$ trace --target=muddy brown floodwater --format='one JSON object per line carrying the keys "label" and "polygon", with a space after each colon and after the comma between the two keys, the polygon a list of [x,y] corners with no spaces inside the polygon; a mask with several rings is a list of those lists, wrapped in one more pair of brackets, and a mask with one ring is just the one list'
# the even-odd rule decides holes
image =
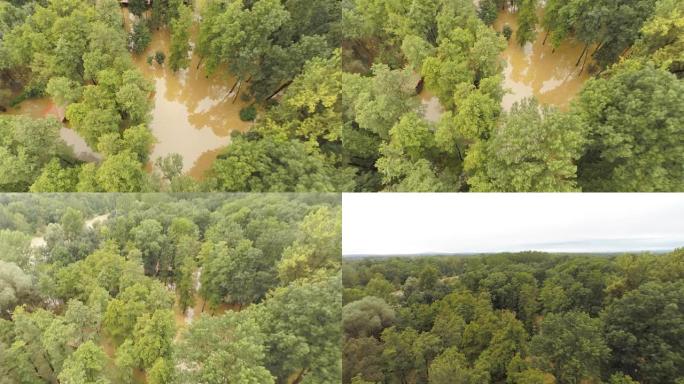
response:
{"label": "muddy brown floodwater", "polygon": [[[240,121],[239,111],[250,103],[236,99],[230,91],[235,80],[221,71],[207,78],[203,67],[198,68],[199,58],[193,53],[189,68],[175,73],[167,66],[159,66],[156,62],[148,65],[146,57],[154,55],[158,50],[169,56],[170,36],[169,30],[163,29],[154,32],[150,45],[144,53],[133,57],[134,63],[143,74],[155,83],[154,106],[150,127],[157,140],[150,156],[151,160],[173,153],[182,155],[184,163],[184,172],[199,179],[211,165],[222,148],[229,144],[231,131],[246,131],[252,123]],[[192,30],[193,41],[197,31],[197,23]]]}
{"label": "muddy brown floodwater", "polygon": [[433,123],[437,123],[440,119],[444,111],[442,106],[437,96],[433,94],[424,87],[423,88],[419,95],[423,109],[423,114],[426,120]]}
{"label": "muddy brown floodwater", "polygon": [[[590,77],[587,68],[590,62],[586,63],[584,70],[580,73],[581,64],[576,66],[577,61],[583,49],[582,44],[567,39],[554,51],[549,41],[542,45],[545,31],[539,28],[535,42],[527,43],[524,47],[520,47],[515,40],[514,33],[501,57],[507,62],[503,73],[505,77],[503,86],[509,91],[502,99],[502,106],[507,112],[515,102],[527,97],[535,96],[543,104],[553,105],[565,110],[574,96],[580,91],[583,85]],[[424,115],[427,121],[437,122],[444,111],[438,100],[428,89],[424,88],[419,96],[424,109]],[[516,32],[517,28],[517,14],[506,10],[500,12],[492,28],[500,32],[507,23]],[[544,14],[541,9],[538,13],[539,21]]]}
{"label": "muddy brown floodwater", "polygon": [[[570,101],[581,89],[583,84],[589,77],[587,66],[581,74],[580,67],[575,65],[583,49],[583,45],[567,39],[554,51],[549,41],[543,46],[545,31],[538,27],[536,40],[522,47],[516,42],[517,14],[505,10],[500,13],[493,25],[496,31],[500,32],[506,23],[513,29],[514,33],[503,53],[503,57],[507,64],[504,71],[505,78],[504,85],[510,92],[504,96],[502,103],[503,108],[508,111],[515,102],[527,97],[534,96],[542,103],[556,106],[562,109],[566,109]],[[538,14],[540,21],[543,14],[540,10]]]}
{"label": "muddy brown floodwater", "polygon": [[[35,118],[53,117],[60,121],[63,119],[64,111],[58,108],[51,99],[45,97],[36,99],[29,99],[22,102],[17,106],[13,108],[9,108],[5,113],[11,115],[23,115]],[[86,143],[84,139],[66,125],[62,125],[59,132],[60,136],[72,149],[76,157],[83,161],[91,162],[100,160],[103,157],[90,148]]]}

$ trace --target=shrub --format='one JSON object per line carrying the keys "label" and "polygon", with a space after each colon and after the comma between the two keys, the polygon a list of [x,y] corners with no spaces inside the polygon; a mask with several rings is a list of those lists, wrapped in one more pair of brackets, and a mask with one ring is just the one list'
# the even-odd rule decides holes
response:
{"label": "shrub", "polygon": [[253,121],[256,119],[257,111],[255,106],[254,105],[250,105],[249,107],[242,108],[239,113],[240,119],[243,121]]}
{"label": "shrub", "polygon": [[503,36],[505,37],[507,41],[510,40],[511,37],[513,33],[513,31],[509,24],[505,24],[502,31]]}
{"label": "shrub", "polygon": [[166,56],[162,51],[157,51],[155,54],[155,58],[156,62],[160,65],[164,65],[163,64],[165,60]]}

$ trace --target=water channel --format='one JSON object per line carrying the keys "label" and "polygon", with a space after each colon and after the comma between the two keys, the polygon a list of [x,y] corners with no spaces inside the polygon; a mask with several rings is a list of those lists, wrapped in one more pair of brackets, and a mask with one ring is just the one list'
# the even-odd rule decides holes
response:
{"label": "water channel", "polygon": [[[155,84],[154,106],[150,128],[157,141],[150,156],[151,160],[173,153],[178,153],[183,156],[185,172],[196,178],[201,178],[202,174],[209,168],[222,148],[229,144],[231,131],[246,131],[252,123],[240,121],[239,111],[248,104],[230,92],[234,80],[223,71],[209,77],[205,75],[204,67],[198,67],[199,57],[193,55],[188,69],[182,70],[175,73],[168,67],[147,63],[147,57],[160,50],[168,55],[170,43],[170,35],[168,30],[163,29],[154,32],[150,46],[144,53],[133,57],[136,67]],[[196,25],[193,29],[193,37],[196,33]]]}
{"label": "water channel", "polygon": [[[204,68],[198,65],[200,58],[191,53],[190,67],[175,73],[167,66],[161,66],[156,63],[148,64],[147,57],[160,50],[168,56],[170,44],[170,34],[167,28],[152,32],[152,42],[144,53],[132,56],[133,63],[155,86],[155,91],[152,97],[154,105],[150,128],[157,141],[154,145],[150,156],[151,160],[173,153],[179,153],[184,159],[184,172],[199,180],[210,166],[222,149],[230,143],[230,135],[232,131],[246,131],[252,124],[240,120],[238,111],[250,104],[230,92],[235,80],[224,71],[218,71],[212,76],[206,76]],[[53,117],[61,121],[64,117],[64,110],[58,107],[47,97],[25,100],[14,108],[10,108],[5,114],[24,115],[36,118]],[[66,124],[60,130],[60,136],[74,150],[74,154],[83,161],[98,161],[103,157],[89,147],[79,135]],[[130,29],[134,17],[128,13],[127,8],[122,10],[125,28]],[[191,48],[197,33],[197,22],[191,29]]]}
{"label": "water channel", "polygon": [[[581,73],[581,66],[575,66],[583,48],[582,44],[566,39],[555,51],[549,41],[543,44],[545,32],[538,26],[536,40],[521,47],[515,39],[515,32],[518,26],[517,19],[517,14],[507,9],[500,12],[492,27],[497,31],[501,32],[506,23],[513,29],[514,33],[502,54],[502,58],[505,62],[504,73],[504,88],[508,91],[502,101],[502,108],[508,112],[515,102],[527,97],[535,96],[540,103],[556,106],[563,110],[567,109],[570,102],[590,77],[587,65]],[[427,120],[433,122],[438,121],[443,109],[438,100],[428,89],[424,88],[419,96],[424,109],[424,115]],[[541,8],[538,13],[539,21],[544,14]]]}

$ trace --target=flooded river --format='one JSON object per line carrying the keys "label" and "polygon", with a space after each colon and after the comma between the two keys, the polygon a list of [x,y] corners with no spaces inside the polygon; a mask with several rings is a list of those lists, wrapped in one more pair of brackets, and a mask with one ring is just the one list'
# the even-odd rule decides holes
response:
{"label": "flooded river", "polygon": [[161,67],[155,63],[151,65],[147,63],[147,57],[160,50],[169,56],[170,36],[167,30],[155,31],[151,43],[146,52],[134,58],[134,62],[146,77],[154,82],[156,91],[154,95],[154,108],[150,127],[157,140],[150,157],[152,160],[171,153],[178,153],[183,156],[185,172],[196,178],[200,178],[211,165],[222,148],[229,144],[231,131],[244,131],[249,128],[250,123],[239,120],[239,111],[248,104],[230,93],[234,80],[225,75],[217,74],[211,77],[206,77],[203,68],[197,69],[199,58],[194,55],[188,69],[175,73],[167,67]]}
{"label": "flooded river", "polygon": [[[48,97],[25,100],[16,107],[8,109],[5,113],[12,115],[26,115],[34,118],[53,117],[60,121],[64,118],[64,111],[59,109]],[[83,138],[78,135],[74,130],[64,124],[60,130],[60,136],[72,149],[76,157],[81,160],[91,162],[100,160],[102,156],[89,147]]]}
{"label": "flooded river", "polygon": [[[154,32],[150,46],[144,53],[133,57],[134,65],[156,86],[153,98],[154,106],[150,128],[157,141],[150,156],[151,160],[173,153],[182,155],[184,163],[183,171],[199,180],[223,148],[229,144],[231,131],[246,131],[252,123],[240,121],[239,111],[249,104],[230,92],[235,80],[222,71],[210,77],[206,76],[203,67],[198,68],[199,58],[193,54],[189,68],[175,73],[166,66],[161,66],[156,63],[148,64],[146,58],[161,50],[168,58],[170,43],[170,34],[168,30],[163,29]],[[64,111],[57,108],[49,98],[25,100],[16,108],[12,108],[6,113],[27,115],[36,118],[50,116],[62,120]],[[97,161],[103,157],[92,150],[76,132],[64,125],[59,134],[65,142],[72,147],[77,157],[84,161]],[[126,27],[130,28],[131,18],[126,8],[123,12]],[[197,32],[197,23],[192,30],[192,41]]]}
{"label": "flooded river", "polygon": [[424,87],[423,88],[419,95],[423,109],[423,114],[426,120],[433,123],[437,123],[444,111],[442,106],[437,96],[433,94]]}
{"label": "flooded river", "polygon": [[[509,91],[502,99],[502,107],[508,112],[514,103],[526,97],[534,96],[542,103],[556,106],[562,109],[566,109],[572,99],[581,89],[585,81],[589,79],[588,62],[581,74],[580,67],[575,65],[583,49],[582,44],[568,40],[564,41],[555,51],[548,40],[544,46],[543,42],[545,33],[538,25],[537,38],[534,43],[527,43],[523,48],[517,44],[514,33],[502,55],[506,63],[504,71],[505,78],[503,86]],[[433,122],[438,121],[443,111],[438,99],[428,90],[424,88],[419,95],[423,107],[426,120]],[[500,32],[507,23],[515,32],[517,28],[517,14],[507,11],[501,11],[492,27]],[[538,16],[541,21],[542,12]]]}
{"label": "flooded river", "polygon": [[[523,48],[518,44],[514,33],[503,53],[503,57],[507,63],[504,72],[505,77],[504,88],[508,88],[509,93],[504,96],[502,104],[505,110],[509,110],[514,102],[518,101],[525,97],[535,96],[541,103],[558,106],[562,109],[567,108],[571,99],[580,91],[583,84],[589,77],[587,68],[580,74],[580,66],[575,65],[583,49],[581,44],[566,40],[554,51],[549,41],[542,45],[545,33],[538,25],[537,38],[534,43],[527,43]],[[504,25],[509,24],[515,33],[517,29],[517,15],[506,11],[501,11],[493,26],[497,31],[501,31]],[[538,17],[541,21],[541,12]]]}

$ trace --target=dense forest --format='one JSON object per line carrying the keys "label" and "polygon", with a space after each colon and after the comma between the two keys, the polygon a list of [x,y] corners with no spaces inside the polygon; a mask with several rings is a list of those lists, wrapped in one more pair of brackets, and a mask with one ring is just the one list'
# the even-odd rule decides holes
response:
{"label": "dense forest", "polygon": [[599,384],[680,384],[684,382],[684,249],[664,254],[579,255],[529,252],[472,256],[458,256],[346,259],[343,264],[343,328],[344,332],[343,363],[343,383],[458,384],[506,383],[511,384]]}
{"label": "dense forest", "polygon": [[[677,0],[608,0],[594,1],[480,0],[476,6],[470,0],[161,0],[157,1],[131,0],[125,9],[115,0],[0,0],[0,108],[9,110],[32,98],[47,97],[57,105],[58,115],[100,158],[88,162],[75,156],[59,135],[62,123],[54,119],[0,114],[0,190],[45,192],[94,191],[580,191],[671,191],[684,189],[684,166],[681,154],[684,122],[684,4]],[[245,132],[233,131],[230,144],[223,148],[200,180],[183,173],[184,158],[176,152],[149,158],[158,138],[150,131],[155,86],[133,63],[149,46],[152,32],[161,30],[170,33],[170,46],[147,56],[147,66],[170,68],[181,79],[188,70],[199,70],[231,89],[227,96],[249,104],[240,110],[240,119],[257,121]],[[522,46],[540,39],[554,50],[569,42],[583,46],[576,70],[593,74],[566,110],[527,97],[504,111],[504,61],[500,58],[508,39]],[[426,119],[418,94],[423,88],[435,94],[443,111],[437,120]],[[518,26],[494,27],[493,21],[504,11],[516,14]]]}
{"label": "dense forest", "polygon": [[103,383],[254,383],[338,383],[341,379],[341,314],[340,237],[341,215],[339,195],[243,195],[91,194],[51,195],[0,195],[0,383],[25,384],[52,383],[70,384]]}
{"label": "dense forest", "polygon": [[[195,3],[178,0],[155,1],[149,6],[145,0],[130,0],[127,9],[135,21],[128,33],[124,13],[117,0],[2,0],[0,4],[0,108],[5,109],[31,98],[49,96],[64,113],[63,120],[103,158],[94,162],[83,162],[73,155],[58,134],[62,124],[54,118],[37,119],[24,116],[0,116],[0,189],[6,191],[67,192],[197,191],[202,190],[235,191],[334,191],[351,189],[352,174],[338,171],[342,166],[339,113],[336,109],[339,98],[340,3],[336,0],[296,1],[265,0],[253,1],[212,0],[200,1],[202,8],[192,8]],[[230,146],[222,153],[201,183],[181,173],[183,160],[178,153],[155,159],[148,158],[156,139],[149,128],[153,106],[150,97],[155,87],[132,63],[132,57],[142,52],[150,42],[150,30],[165,29],[171,32],[171,44],[167,51],[159,51],[147,59],[149,65],[170,66],[175,72],[188,68],[190,49],[201,57],[199,65],[207,76],[219,72],[236,78],[230,92],[255,104],[239,112],[243,119],[254,119],[257,107],[265,109],[257,124],[245,134],[236,133]],[[196,17],[200,19],[196,41],[189,43],[189,31]]]}
{"label": "dense forest", "polygon": [[[668,191],[684,189],[683,137],[684,133],[684,2],[677,0],[599,0],[595,1],[479,0],[476,7],[471,0],[348,0],[343,14],[345,38],[343,48],[343,134],[350,162],[357,170],[359,189],[403,191]],[[564,41],[580,42],[584,47],[576,65],[578,71],[590,71],[594,74],[566,111],[539,103],[533,98],[523,99],[506,112],[500,107],[505,92],[501,54],[510,38],[522,46],[538,37],[555,49]],[[437,96],[444,112],[436,123],[425,119],[416,93],[424,87]],[[517,31],[506,24],[500,31],[490,26],[504,9],[517,15]]]}

